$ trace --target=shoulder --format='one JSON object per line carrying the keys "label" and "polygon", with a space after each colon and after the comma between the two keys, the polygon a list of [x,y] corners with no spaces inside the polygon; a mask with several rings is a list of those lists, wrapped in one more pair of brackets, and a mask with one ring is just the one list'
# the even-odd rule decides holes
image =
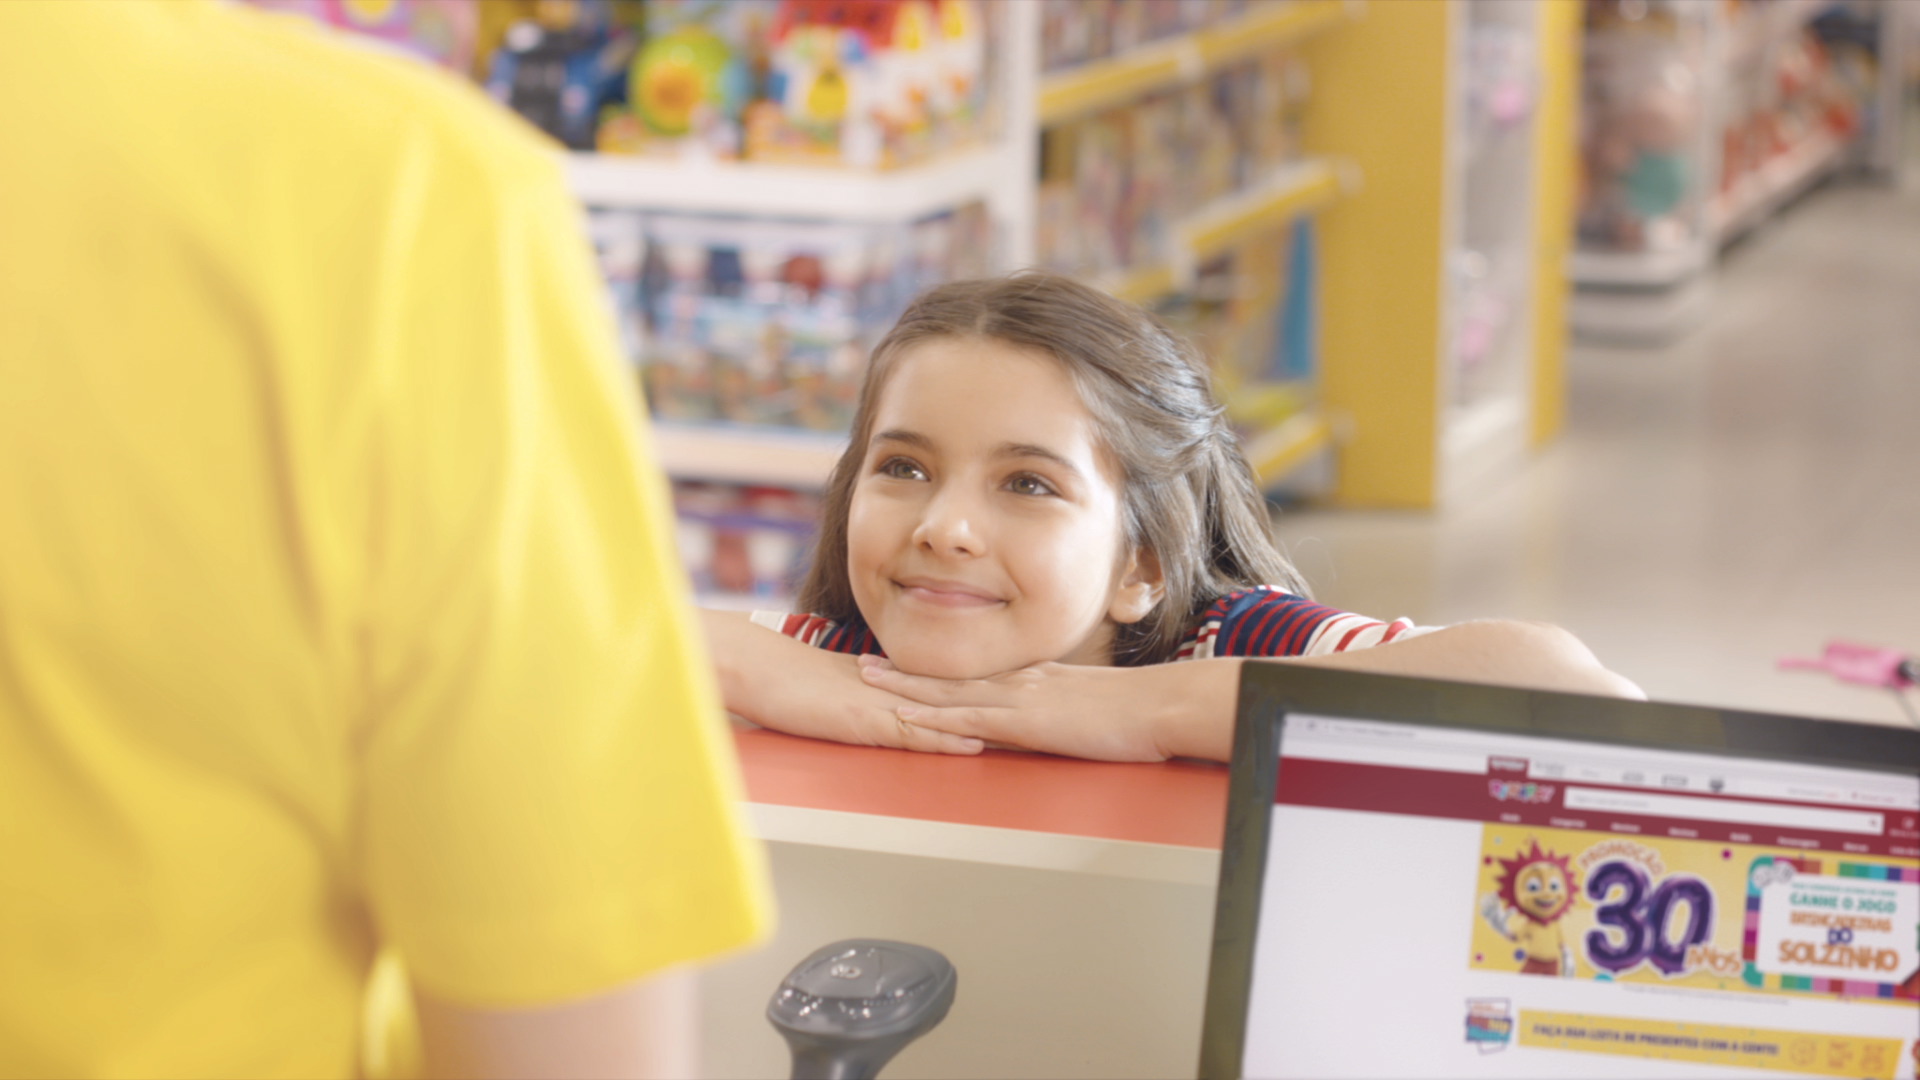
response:
{"label": "shoulder", "polygon": [[232,4],[155,13],[163,37],[192,41],[188,49],[149,49],[140,54],[141,70],[157,95],[199,119],[193,142],[205,186],[233,191],[231,214],[257,213],[293,219],[280,227],[339,230],[346,221],[363,222],[362,228],[408,229],[424,215],[462,214],[467,229],[488,229],[501,208],[566,189],[559,147],[462,76],[297,16]]}
{"label": "shoulder", "polygon": [[756,624],[812,646],[834,652],[857,655],[866,654],[886,655],[863,620],[857,617],[841,622],[813,614],[754,611],[749,618]]}
{"label": "shoulder", "polygon": [[1238,591],[1217,599],[1202,612],[1174,659],[1201,659],[1215,657],[1289,657],[1323,655],[1381,644],[1424,631],[1403,618],[1387,622],[1325,606],[1274,586],[1261,586]]}

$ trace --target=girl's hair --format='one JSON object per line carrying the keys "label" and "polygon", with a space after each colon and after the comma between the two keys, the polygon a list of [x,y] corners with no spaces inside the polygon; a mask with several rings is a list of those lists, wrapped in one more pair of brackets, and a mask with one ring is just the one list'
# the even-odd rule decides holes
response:
{"label": "girl's hair", "polygon": [[822,524],[814,559],[798,596],[799,609],[841,622],[858,615],[848,575],[848,520],[854,488],[861,475],[880,392],[898,361],[916,345],[939,338],[983,338],[1049,354],[1065,367],[1095,421],[1098,440],[1120,469],[1124,539],[1158,557],[1166,586],[1161,602],[1139,623],[1118,625],[1112,653],[1116,665],[1143,665],[1169,660],[1201,611],[1216,598],[1241,588],[1269,583],[1304,596],[1307,587],[1272,538],[1267,506],[1235,434],[1211,394],[1208,371],[1198,352],[1143,310],[1058,273],[1025,271],[1005,277],[957,282],[936,287],[918,296],[873,351],[852,425],[851,442],[833,470],[823,501]]}

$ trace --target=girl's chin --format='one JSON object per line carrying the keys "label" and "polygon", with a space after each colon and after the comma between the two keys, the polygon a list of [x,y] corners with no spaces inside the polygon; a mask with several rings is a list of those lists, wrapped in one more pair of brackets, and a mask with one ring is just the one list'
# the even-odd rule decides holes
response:
{"label": "girl's chin", "polygon": [[909,647],[896,651],[889,646],[887,656],[896,669],[910,675],[952,680],[983,679],[1022,667],[1038,661],[1019,662],[1011,657],[971,656],[960,650]]}

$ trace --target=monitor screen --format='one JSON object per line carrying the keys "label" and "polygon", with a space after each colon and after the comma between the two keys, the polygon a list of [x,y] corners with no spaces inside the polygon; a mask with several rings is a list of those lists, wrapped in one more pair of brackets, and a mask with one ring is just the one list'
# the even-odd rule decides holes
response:
{"label": "monitor screen", "polygon": [[1777,761],[1641,749],[1544,737],[1293,713],[1283,718],[1248,989],[1242,1071],[1246,1077],[1709,1077],[1790,1074],[1911,1079],[1920,1035],[1920,778]]}

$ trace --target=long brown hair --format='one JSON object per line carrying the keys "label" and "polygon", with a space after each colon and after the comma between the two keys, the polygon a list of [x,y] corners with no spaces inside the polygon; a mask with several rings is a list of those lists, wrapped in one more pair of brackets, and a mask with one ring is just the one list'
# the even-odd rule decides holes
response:
{"label": "long brown hair", "polygon": [[862,471],[878,398],[893,368],[913,346],[938,338],[986,338],[1049,354],[1065,367],[1094,419],[1102,447],[1120,467],[1123,526],[1128,544],[1156,555],[1166,582],[1163,598],[1141,622],[1117,626],[1113,649],[1116,665],[1144,665],[1169,660],[1205,605],[1234,590],[1267,583],[1306,596],[1305,584],[1272,539],[1267,506],[1239,442],[1212,396],[1207,369],[1197,351],[1145,311],[1058,273],[1026,270],[1009,276],[944,284],[919,295],[874,349],[852,425],[851,442],[833,470],[824,496],[822,526],[811,566],[798,595],[799,609],[842,622],[858,615],[849,578],[847,525],[853,492]]}

